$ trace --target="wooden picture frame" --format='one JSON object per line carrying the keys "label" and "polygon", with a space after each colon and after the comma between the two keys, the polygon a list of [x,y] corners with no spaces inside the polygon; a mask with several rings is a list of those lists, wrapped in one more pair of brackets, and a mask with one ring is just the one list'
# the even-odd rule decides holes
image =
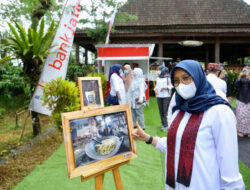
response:
{"label": "wooden picture frame", "polygon": [[137,157],[135,141],[132,138],[133,123],[130,105],[126,104],[125,105],[111,106],[102,108],[64,113],[62,115],[62,120],[67,162],[68,170],[68,177],[71,178],[76,177],[81,175],[84,179],[101,173],[112,167],[123,164],[133,158]]}
{"label": "wooden picture frame", "polygon": [[104,103],[103,96],[101,78],[99,77],[78,77],[78,84],[80,95],[81,109],[89,109],[93,108],[104,107]]}

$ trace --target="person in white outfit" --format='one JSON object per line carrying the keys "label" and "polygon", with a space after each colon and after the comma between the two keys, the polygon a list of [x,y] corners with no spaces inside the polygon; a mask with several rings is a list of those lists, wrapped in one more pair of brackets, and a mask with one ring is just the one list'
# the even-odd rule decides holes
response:
{"label": "person in white outfit", "polygon": [[130,87],[128,93],[129,100],[128,101],[131,106],[132,115],[133,119],[133,123],[134,127],[136,126],[137,118],[139,118],[139,122],[142,128],[145,130],[145,125],[144,118],[143,109],[145,105],[145,91],[147,87],[146,83],[145,82],[142,69],[138,68],[135,68],[133,71],[134,79],[132,82]]}
{"label": "person in white outfit", "polygon": [[138,128],[132,132],[133,138],[136,140],[144,141],[148,144],[152,144],[156,148],[166,154],[165,190],[173,189],[210,190],[217,190],[221,189],[228,190],[244,190],[245,186],[241,174],[239,173],[238,160],[238,148],[235,116],[228,102],[216,94],[215,90],[207,80],[204,72],[200,64],[193,60],[184,60],[177,64],[171,73],[171,81],[176,90],[175,97],[176,104],[173,107],[173,113],[171,125],[168,131],[167,137],[160,138],[151,136],[143,131],[137,123]]}
{"label": "person in white outfit", "polygon": [[167,117],[168,107],[170,100],[171,95],[171,91],[173,87],[170,80],[169,71],[167,67],[159,67],[158,69],[159,75],[156,81],[156,85],[154,89],[156,97],[157,97],[157,102],[161,118],[161,123],[162,125],[161,130],[165,131],[168,127]]}
{"label": "person in white outfit", "polygon": [[214,88],[216,92],[216,94],[220,96],[226,100],[227,100],[226,94],[227,92],[227,86],[226,82],[218,77],[219,74],[221,70],[222,69],[220,65],[216,63],[209,63],[207,69],[208,74],[207,76],[207,80],[211,83]]}
{"label": "person in white outfit", "polygon": [[116,65],[111,66],[109,75],[110,89],[110,95],[113,96],[118,96],[118,100],[120,105],[122,104],[126,104],[126,97],[125,86],[122,78],[121,77],[122,70],[122,66],[118,64],[114,64]]}
{"label": "person in white outfit", "polygon": [[126,95],[126,101],[129,105],[129,102],[128,102],[130,98],[129,97],[129,89],[134,78],[133,71],[131,68],[131,66],[127,64],[125,64],[123,68],[123,75],[122,77],[125,85]]}

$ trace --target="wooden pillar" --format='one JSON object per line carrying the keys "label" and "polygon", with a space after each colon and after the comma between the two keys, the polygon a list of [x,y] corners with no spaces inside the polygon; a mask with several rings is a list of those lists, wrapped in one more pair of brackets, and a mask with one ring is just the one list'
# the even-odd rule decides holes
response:
{"label": "wooden pillar", "polygon": [[[163,57],[163,42],[162,38],[160,38],[159,42],[158,46],[159,45],[158,53],[158,57]],[[162,60],[160,60],[160,64],[162,64]]]}
{"label": "wooden pillar", "polygon": [[75,46],[76,44],[76,64],[79,64],[79,44],[76,43]]}
{"label": "wooden pillar", "polygon": [[205,57],[206,55],[205,60],[205,69],[207,69],[207,66],[209,62],[209,46],[207,43],[206,48],[206,53]]}
{"label": "wooden pillar", "polygon": [[85,56],[85,64],[88,64],[88,51],[85,47],[84,58]]}
{"label": "wooden pillar", "polygon": [[218,63],[220,62],[220,44],[219,37],[216,37],[215,48],[215,62]]}

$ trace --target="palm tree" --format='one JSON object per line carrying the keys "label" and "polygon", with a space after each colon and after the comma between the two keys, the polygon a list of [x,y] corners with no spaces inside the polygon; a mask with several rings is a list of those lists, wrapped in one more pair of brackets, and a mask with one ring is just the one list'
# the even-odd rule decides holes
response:
{"label": "palm tree", "polygon": [[[49,53],[50,46],[55,34],[56,30],[55,23],[53,19],[49,27],[46,32],[44,32],[45,28],[44,19],[43,17],[38,28],[38,29],[29,28],[27,32],[25,30],[23,26],[15,22],[15,28],[12,24],[8,23],[11,33],[7,40],[7,47],[12,53],[12,57],[17,58],[22,60],[23,64],[23,71],[25,76],[29,79],[31,94],[33,94],[41,73],[41,68],[45,60],[45,58]],[[31,115],[32,116],[33,134],[35,137],[41,131],[40,126],[38,114],[36,112],[32,112]]]}

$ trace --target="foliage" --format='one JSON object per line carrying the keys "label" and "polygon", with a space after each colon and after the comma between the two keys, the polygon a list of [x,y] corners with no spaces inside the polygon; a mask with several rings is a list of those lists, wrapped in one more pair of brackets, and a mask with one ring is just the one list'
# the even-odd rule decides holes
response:
{"label": "foliage", "polygon": [[0,106],[0,116],[4,115],[6,113],[6,109],[5,108],[1,108]]}
{"label": "foliage", "polygon": [[76,82],[78,77],[82,77],[87,75],[88,73],[92,73],[94,70],[94,65],[86,64],[88,65],[84,64],[76,64],[75,58],[76,57],[71,55],[70,57],[67,73],[66,79],[71,81],[75,81]]}
{"label": "foliage", "polygon": [[21,110],[27,109],[30,102],[30,97],[25,95],[26,94],[21,94],[10,97],[5,96],[7,95],[0,95],[0,107],[5,109],[6,111],[4,118],[5,117],[7,117],[7,115],[9,116],[16,112],[23,111]]}
{"label": "foliage", "polygon": [[230,71],[227,71],[227,75],[229,76],[231,88],[231,96],[234,96],[235,97],[237,93],[237,89],[235,85],[235,82],[238,77],[239,73]]}
{"label": "foliage", "polygon": [[11,60],[11,56],[5,56],[1,59],[0,60],[0,65],[10,60]]}
{"label": "foliage", "polygon": [[94,72],[96,73],[90,73],[86,76],[93,77],[100,77],[101,78],[102,88],[103,93],[103,97],[106,97],[104,96],[106,93],[107,87],[107,83],[104,73],[100,73]]}
{"label": "foliage", "polygon": [[52,18],[56,20],[59,20],[59,15],[60,11],[57,10],[63,9],[62,8],[62,4],[63,0],[12,0],[8,0],[8,3],[0,3],[1,7],[0,13],[2,17],[2,23],[6,22],[6,18],[12,22],[21,22],[23,18],[30,21],[35,17],[40,18],[44,15],[46,15],[46,19],[48,22]]}
{"label": "foliage", "polygon": [[41,71],[41,67],[44,62],[45,58],[49,53],[49,49],[55,33],[56,29],[54,20],[52,21],[46,33],[45,28],[44,18],[40,21],[39,29],[35,30],[30,27],[27,33],[24,28],[21,24],[15,23],[15,28],[12,24],[8,23],[11,31],[11,34],[7,40],[7,48],[13,52],[13,56],[22,60],[23,64],[23,70],[24,74],[30,79],[31,86],[35,86],[39,79]]}
{"label": "foliage", "polygon": [[23,77],[23,72],[21,67],[19,66],[14,66],[10,63],[7,63],[0,65],[0,95],[4,95],[9,98],[16,96],[19,94],[25,94],[26,96],[30,96],[30,92],[29,85],[26,81],[24,75]]}
{"label": "foliage", "polygon": [[74,82],[71,82],[67,80],[64,80],[60,77],[55,80],[51,80],[51,82],[46,84],[44,88],[43,87],[44,104],[42,105],[47,105],[52,112],[52,115],[56,125],[57,125],[60,129],[62,124],[61,121],[61,113],[73,111],[78,110],[80,106],[80,102],[79,95],[78,96],[79,91]]}
{"label": "foliage", "polygon": [[234,108],[236,108],[236,98],[232,97],[231,98],[231,106]]}
{"label": "foliage", "polygon": [[[82,11],[88,15],[89,16],[85,19],[80,19],[79,22],[80,23],[84,24],[84,31],[86,31],[87,35],[93,39],[96,43],[104,43],[108,30],[108,24],[107,24],[113,13],[113,11],[117,2],[118,8],[122,6],[124,3],[120,1],[114,0],[91,0],[89,6],[85,5],[82,7]],[[128,19],[132,19],[136,20],[138,18],[134,15],[131,15],[125,12],[120,12],[118,10],[115,19],[116,21],[123,22],[127,21]],[[114,28],[111,30],[114,31]]]}

